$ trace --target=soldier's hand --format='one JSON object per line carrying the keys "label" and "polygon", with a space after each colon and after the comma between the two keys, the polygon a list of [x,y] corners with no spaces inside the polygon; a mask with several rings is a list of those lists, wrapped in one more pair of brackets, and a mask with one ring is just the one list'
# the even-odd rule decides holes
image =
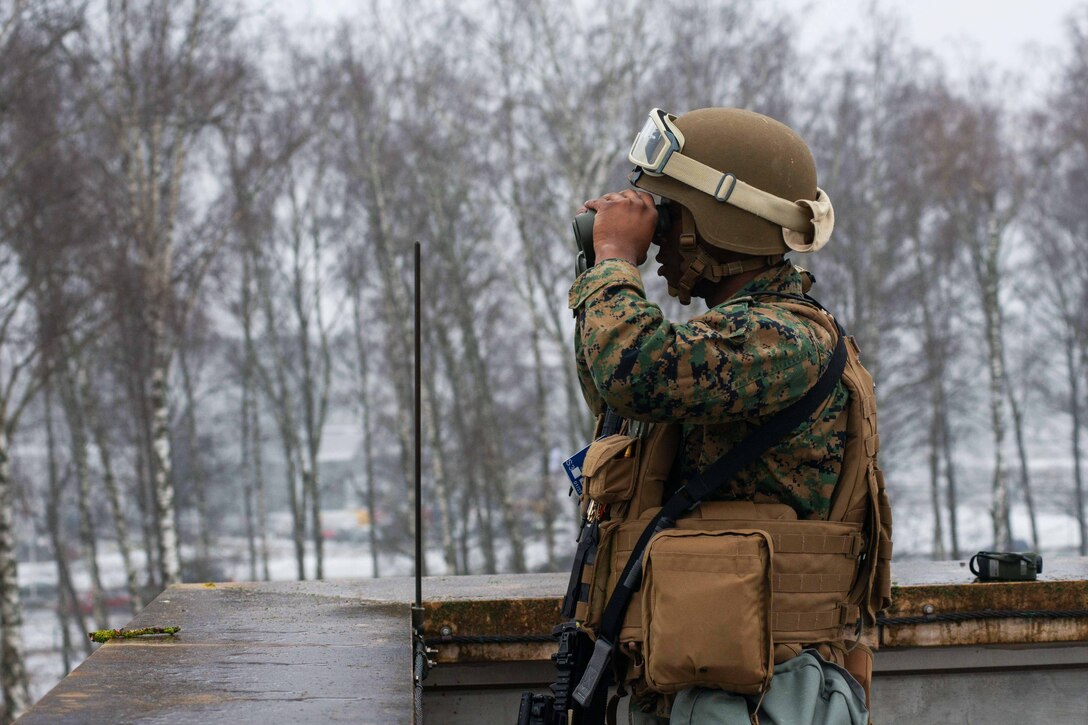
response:
{"label": "soldier's hand", "polygon": [[586,201],[583,208],[596,210],[593,230],[594,250],[597,261],[611,258],[622,258],[637,266],[646,260],[648,249],[655,232],[657,221],[657,212],[653,198],[649,193],[627,189],[621,192],[604,194],[601,198]]}

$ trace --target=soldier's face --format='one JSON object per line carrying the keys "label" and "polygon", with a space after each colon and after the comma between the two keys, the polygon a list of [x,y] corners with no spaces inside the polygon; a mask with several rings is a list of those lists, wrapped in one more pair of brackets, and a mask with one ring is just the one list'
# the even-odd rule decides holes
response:
{"label": "soldier's face", "polygon": [[676,287],[682,275],[680,271],[681,259],[679,252],[679,242],[682,231],[681,216],[681,206],[675,202],[669,202],[669,213],[672,223],[668,234],[661,242],[654,259],[659,263],[658,275],[664,277],[670,286]]}

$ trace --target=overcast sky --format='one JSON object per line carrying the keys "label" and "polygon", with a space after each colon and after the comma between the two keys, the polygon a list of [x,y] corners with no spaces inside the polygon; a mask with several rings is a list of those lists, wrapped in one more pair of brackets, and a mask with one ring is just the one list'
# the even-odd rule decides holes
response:
{"label": "overcast sky", "polygon": [[[976,63],[1003,71],[1030,70],[1041,49],[1063,44],[1065,40],[1064,20],[1075,8],[1088,6],[1087,0],[903,0],[881,4],[903,18],[903,30],[918,43],[931,49],[948,62],[953,69]],[[872,0],[776,0],[786,12],[802,12],[807,7],[801,44],[806,51],[818,50],[821,40],[852,25],[858,24]]]}
{"label": "overcast sky", "polygon": [[[984,63],[1010,70],[1024,59],[1024,49],[1032,45],[1056,45],[1063,40],[1063,19],[1074,8],[1088,4],[1088,0],[904,0],[896,2],[885,0],[880,5],[892,9],[904,19],[904,25],[910,36],[955,63],[974,56]],[[857,23],[873,0],[773,0],[785,12],[798,13],[803,26],[802,45],[807,50],[819,49],[820,39]],[[311,19],[330,19],[358,12],[370,4],[359,0],[312,0],[308,2],[293,0],[250,0],[254,5],[275,11],[295,22]]]}

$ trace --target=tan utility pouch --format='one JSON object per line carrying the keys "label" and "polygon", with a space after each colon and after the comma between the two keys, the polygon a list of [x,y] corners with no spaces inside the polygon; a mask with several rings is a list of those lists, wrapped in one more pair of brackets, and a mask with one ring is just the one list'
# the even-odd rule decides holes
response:
{"label": "tan utility pouch", "polygon": [[598,541],[597,550],[592,560],[583,568],[581,584],[586,594],[585,599],[577,603],[575,611],[575,619],[582,623],[583,628],[595,633],[599,625],[610,591],[607,587],[611,570],[610,565],[615,536],[620,521],[603,521],[598,530]]}
{"label": "tan utility pouch", "polygon": [[711,531],[669,529],[652,537],[643,558],[644,576],[641,595],[646,681],[653,690],[670,694],[692,686],[722,689],[744,694],[761,693],[768,687],[774,666],[770,618],[772,607],[772,540],[766,532],[757,530]]}
{"label": "tan utility pouch", "polygon": [[633,436],[617,434],[599,439],[592,444],[587,452],[582,468],[586,488],[589,498],[601,504],[609,504],[628,500],[634,495],[636,480],[639,438]]}

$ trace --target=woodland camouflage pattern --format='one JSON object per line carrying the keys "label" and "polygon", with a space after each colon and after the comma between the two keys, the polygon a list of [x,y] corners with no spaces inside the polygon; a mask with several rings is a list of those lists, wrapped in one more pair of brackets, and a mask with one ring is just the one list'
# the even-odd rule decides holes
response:
{"label": "woodland camouflage pattern", "polygon": [[[747,296],[755,290],[799,294],[811,285],[811,276],[787,262],[763,272],[727,301],[682,325],[666,320],[659,306],[647,300],[638,270],[625,260],[607,259],[581,274],[570,290],[569,304],[576,317],[575,352],[583,394],[595,415],[608,406],[627,418],[656,422],[682,422],[684,440],[683,481],[709,465],[747,435],[752,425],[793,402],[814,384],[829,361],[835,341],[824,327],[796,312],[797,303],[779,298]],[[796,509],[799,518],[826,519],[846,443],[847,388],[841,381],[832,396],[793,436],[768,451],[760,460],[743,470],[719,498],[782,502]]]}

